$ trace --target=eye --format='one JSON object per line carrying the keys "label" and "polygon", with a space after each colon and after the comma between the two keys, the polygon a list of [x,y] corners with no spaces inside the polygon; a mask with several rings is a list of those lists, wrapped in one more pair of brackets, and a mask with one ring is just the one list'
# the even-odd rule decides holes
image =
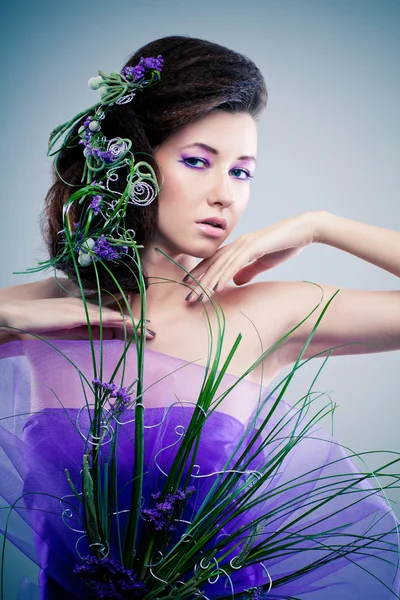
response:
{"label": "eye", "polygon": [[[200,167],[194,165],[193,163],[199,162],[206,166],[210,166],[207,160],[201,158],[195,157],[187,157],[189,158],[184,158],[181,162],[192,168],[194,168],[199,169]],[[245,177],[236,177],[234,178],[239,179],[243,181],[249,181],[254,178],[250,174],[246,169],[236,168],[231,170],[231,172],[235,172],[244,173]],[[190,161],[194,161],[192,163],[188,162]]]}
{"label": "eye", "polygon": [[237,177],[237,179],[240,179],[244,181],[248,181],[252,179],[253,179],[253,177],[248,171],[244,169],[236,168],[237,169],[232,169],[232,171],[240,172],[245,174],[246,177],[245,178]]}
{"label": "eye", "polygon": [[198,168],[200,167],[195,167],[194,165],[189,163],[188,161],[192,161],[196,162],[199,161],[207,166],[209,162],[204,159],[199,158],[195,157],[189,157],[187,158],[186,158],[179,162],[182,162],[190,167],[194,168]]}

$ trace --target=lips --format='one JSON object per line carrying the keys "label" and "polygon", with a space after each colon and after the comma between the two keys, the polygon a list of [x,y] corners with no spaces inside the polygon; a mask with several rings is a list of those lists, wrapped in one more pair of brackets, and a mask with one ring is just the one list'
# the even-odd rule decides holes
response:
{"label": "lips", "polygon": [[198,223],[207,224],[220,229],[225,230],[227,226],[226,220],[218,217],[209,217],[207,218],[197,222]]}
{"label": "lips", "polygon": [[196,223],[196,224],[203,234],[209,237],[216,238],[218,238],[224,235],[224,230],[220,227],[208,224],[203,222],[198,222],[200,223]]}

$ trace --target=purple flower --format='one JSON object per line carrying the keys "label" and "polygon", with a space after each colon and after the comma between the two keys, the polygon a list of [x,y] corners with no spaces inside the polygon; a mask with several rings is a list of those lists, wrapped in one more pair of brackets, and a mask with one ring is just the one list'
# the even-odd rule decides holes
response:
{"label": "purple flower", "polygon": [[[74,245],[74,252],[79,253],[83,236],[83,233],[79,233],[75,231],[70,237],[72,238],[72,242]],[[67,245],[67,238],[64,229],[59,232],[61,236],[61,243],[65,245]],[[77,223],[72,223],[74,224],[76,230],[79,226],[79,222]]]}
{"label": "purple flower", "polygon": [[[82,131],[81,138],[78,143],[84,145],[84,154],[87,159],[90,156],[94,157],[99,160],[109,164],[116,160],[117,156],[108,149],[104,150],[100,147],[92,145],[93,141],[93,134],[89,128],[90,122],[94,119],[88,115],[83,124],[85,131]],[[98,185],[104,188],[104,185],[100,183],[93,182],[92,185]],[[99,139],[97,136],[97,143],[99,143]]]}
{"label": "purple flower", "polygon": [[119,257],[117,250],[113,247],[110,244],[106,239],[104,235],[101,235],[97,240],[93,249],[94,252],[97,257],[102,259],[109,260],[115,259]]}
{"label": "purple flower", "polygon": [[163,67],[164,60],[162,56],[160,54],[157,58],[151,57],[145,58],[141,57],[141,62],[146,68],[161,71]]}
{"label": "purple flower", "polygon": [[91,138],[81,139],[78,143],[85,145],[84,154],[87,157],[91,156],[96,158],[100,161],[103,161],[108,164],[113,162],[117,158],[108,150],[103,150],[98,147],[93,147],[91,144]]}
{"label": "purple flower", "polygon": [[121,75],[122,75],[127,79],[131,79],[137,81],[141,79],[144,75],[146,70],[152,70],[161,71],[163,67],[164,60],[160,54],[157,58],[153,57],[148,57],[146,58],[142,57],[137,65],[133,67],[131,66],[124,67],[121,71]]}
{"label": "purple flower", "polygon": [[112,397],[117,389],[118,389],[115,383],[113,382],[111,383],[104,383],[102,387],[106,390],[111,392],[110,396],[111,395]]}
{"label": "purple flower", "polygon": [[120,388],[113,382],[111,383],[105,383],[101,382],[99,378],[94,378],[92,384],[99,387],[105,391],[109,395],[109,399],[114,398],[117,400],[113,403],[110,402],[110,405],[112,412],[123,412],[127,407],[131,401],[131,397],[126,391],[126,387]]}
{"label": "purple flower", "polygon": [[89,206],[89,208],[93,209],[93,214],[96,215],[100,212],[100,205],[104,197],[103,195],[97,195],[95,196],[94,196]]}
{"label": "purple flower", "polygon": [[116,396],[121,402],[128,403],[130,402],[131,396],[126,393],[126,387],[122,388],[121,388],[116,392]]}
{"label": "purple flower", "polygon": [[110,397],[116,397],[116,403],[110,403],[111,408],[113,412],[123,412],[127,407],[131,401],[131,396],[126,393],[126,387],[118,389],[115,393],[111,393]]}
{"label": "purple flower", "polygon": [[116,157],[115,157],[110,150],[103,150],[100,148],[91,148],[92,154],[92,155],[108,164],[113,162],[114,161]]}
{"label": "purple flower", "polygon": [[107,557],[102,559],[92,556],[88,556],[83,559],[83,565],[77,563],[72,572],[81,576],[87,584],[91,587],[98,598],[106,600],[116,599],[121,600],[138,600],[143,598],[148,591],[143,583],[138,580],[137,576],[133,570],[126,569],[119,563]]}
{"label": "purple flower", "polygon": [[135,81],[139,80],[143,77],[145,70],[144,66],[141,66],[140,64],[135,67],[131,67],[129,66],[122,69],[121,73],[127,80],[131,79]]}
{"label": "purple flower", "polygon": [[103,183],[101,182],[97,182],[95,179],[91,184],[92,186],[96,186],[100,187],[104,189],[105,187]]}
{"label": "purple flower", "polygon": [[104,390],[111,392],[111,396],[112,395],[119,389],[117,385],[113,382],[109,383],[104,383],[98,378],[96,378],[92,380],[93,385],[97,386],[103,389]]}
{"label": "purple flower", "polygon": [[[184,490],[177,490],[175,493],[166,495],[164,501],[156,503],[155,508],[151,509],[146,508],[141,511],[143,516],[145,516],[147,521],[151,522],[156,531],[161,531],[172,532],[177,528],[173,525],[174,517],[178,510],[182,508],[182,502],[192,495],[195,491],[195,486],[189,486]],[[152,494],[153,499],[158,500],[161,494],[159,491]]]}
{"label": "purple flower", "polygon": [[121,255],[127,253],[128,249],[126,246],[119,246],[115,247],[110,244],[106,239],[104,235],[102,235],[97,239],[93,249],[93,251],[96,257],[105,260],[112,260],[120,258]]}

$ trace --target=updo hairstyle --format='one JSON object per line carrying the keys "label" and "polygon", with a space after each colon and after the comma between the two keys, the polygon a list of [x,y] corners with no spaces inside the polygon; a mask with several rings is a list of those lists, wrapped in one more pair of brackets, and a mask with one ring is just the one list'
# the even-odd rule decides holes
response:
{"label": "updo hairstyle", "polygon": [[[132,101],[123,105],[115,105],[109,109],[102,125],[102,130],[107,139],[119,137],[132,139],[132,150],[136,159],[148,162],[154,169],[161,185],[161,174],[152,152],[178,130],[217,109],[232,112],[246,112],[258,121],[267,103],[267,92],[264,79],[258,67],[249,59],[241,54],[213,42],[187,36],[167,36],[144,45],[131,56],[125,66],[136,66],[142,57],[162,56],[164,60],[160,81],[154,85],[138,92]],[[61,150],[56,161],[60,179],[53,166],[53,182],[46,197],[42,220],[42,232],[49,253],[52,258],[59,252],[61,240],[60,232],[63,228],[62,214],[64,204],[81,183],[84,164],[83,148],[80,144]],[[126,227],[135,231],[135,241],[145,247],[154,237],[157,227],[158,197],[152,203],[144,207],[129,204],[126,215]],[[117,262],[108,262],[108,266],[126,293],[137,293],[137,270],[131,258],[127,254]],[[97,290],[94,263],[78,270],[85,290]],[[111,277],[100,263],[96,262],[100,280],[101,289],[115,293],[117,288]],[[77,282],[73,261],[69,263],[59,263],[57,269],[67,275],[70,280]],[[79,219],[82,206],[75,202],[70,212],[71,217],[76,223]],[[71,136],[76,136],[82,120],[73,129]],[[121,186],[120,193],[124,188],[124,178],[120,177]],[[143,269],[145,285],[149,285]]]}

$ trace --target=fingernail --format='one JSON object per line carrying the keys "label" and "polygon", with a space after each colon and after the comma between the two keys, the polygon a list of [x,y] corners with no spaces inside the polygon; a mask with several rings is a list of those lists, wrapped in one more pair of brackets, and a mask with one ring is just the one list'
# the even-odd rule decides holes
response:
{"label": "fingernail", "polygon": [[188,301],[192,295],[193,293],[193,291],[192,291],[186,296],[185,301]]}
{"label": "fingernail", "polygon": [[199,297],[197,298],[197,302],[200,302],[202,299],[204,295],[204,293],[201,293]]}
{"label": "fingernail", "polygon": [[148,328],[147,327],[146,332],[147,332],[151,335],[155,336],[156,334],[157,333],[152,330]]}
{"label": "fingernail", "polygon": [[187,282],[189,280],[190,276],[188,273],[183,279],[183,282]]}

